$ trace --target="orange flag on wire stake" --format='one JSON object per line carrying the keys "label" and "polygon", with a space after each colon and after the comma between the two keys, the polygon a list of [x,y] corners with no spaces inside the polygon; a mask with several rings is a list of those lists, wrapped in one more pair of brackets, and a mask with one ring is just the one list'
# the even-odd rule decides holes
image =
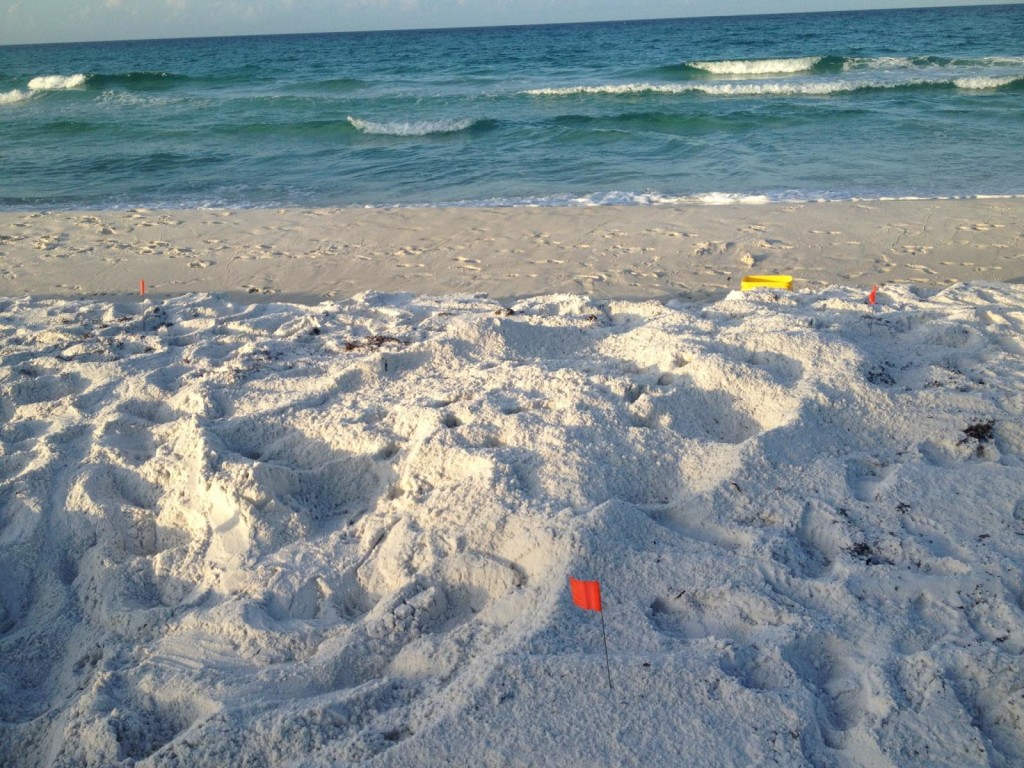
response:
{"label": "orange flag on wire stake", "polygon": [[578,607],[585,610],[599,612],[601,617],[602,636],[606,661],[606,669],[609,689],[612,688],[607,640],[602,607],[600,581],[579,580],[569,576],[570,589],[573,602]]}
{"label": "orange flag on wire stake", "polygon": [[582,609],[596,611],[602,611],[600,581],[592,581],[580,580],[570,577],[569,579],[571,592],[573,601],[576,606]]}

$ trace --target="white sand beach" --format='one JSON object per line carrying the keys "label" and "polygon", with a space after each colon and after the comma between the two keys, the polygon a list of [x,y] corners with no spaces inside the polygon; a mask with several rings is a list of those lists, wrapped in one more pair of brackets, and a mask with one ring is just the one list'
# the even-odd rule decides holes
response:
{"label": "white sand beach", "polygon": [[367,290],[424,294],[483,293],[499,300],[562,292],[621,299],[720,298],[735,287],[743,273],[793,273],[797,288],[838,284],[863,287],[896,280],[936,286],[975,280],[1024,280],[1024,198],[767,204],[560,207],[120,211],[61,213],[0,213],[0,294],[66,297],[134,296],[142,279],[153,297],[212,291],[255,300],[273,298],[306,303],[348,298]]}
{"label": "white sand beach", "polygon": [[[0,764],[7,766],[682,766],[1020,766],[1024,753],[1024,199],[766,205],[470,209],[0,213],[0,513]],[[601,615],[572,605],[568,577],[600,580],[605,604]],[[792,273],[795,291],[736,291],[743,274]],[[612,688],[606,680],[603,617]]]}

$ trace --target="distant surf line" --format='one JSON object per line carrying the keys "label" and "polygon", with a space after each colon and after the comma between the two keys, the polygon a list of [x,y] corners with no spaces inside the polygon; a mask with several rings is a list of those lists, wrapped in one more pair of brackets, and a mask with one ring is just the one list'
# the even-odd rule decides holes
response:
{"label": "distant surf line", "polygon": [[526,95],[536,97],[560,97],[586,95],[601,96],[675,95],[700,94],[711,96],[819,96],[870,91],[885,91],[936,88],[954,88],[964,90],[985,90],[1024,86],[1024,73],[1017,75],[995,76],[961,76],[891,82],[850,80],[789,82],[737,82],[712,84],[690,83],[686,84],[641,82],[562,86],[531,89],[522,92]]}

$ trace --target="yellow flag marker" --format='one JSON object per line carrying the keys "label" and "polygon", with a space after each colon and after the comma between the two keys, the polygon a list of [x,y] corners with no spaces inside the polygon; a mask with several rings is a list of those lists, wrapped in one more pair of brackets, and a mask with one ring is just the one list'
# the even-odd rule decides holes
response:
{"label": "yellow flag marker", "polygon": [[741,285],[741,290],[744,291],[760,288],[771,288],[788,290],[792,290],[792,276],[788,275],[750,275],[742,278]]}

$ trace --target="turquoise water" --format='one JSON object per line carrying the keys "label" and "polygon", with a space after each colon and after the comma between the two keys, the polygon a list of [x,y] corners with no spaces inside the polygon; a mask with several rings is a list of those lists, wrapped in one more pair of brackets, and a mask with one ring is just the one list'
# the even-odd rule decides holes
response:
{"label": "turquoise water", "polygon": [[749,197],[783,200],[1024,194],[1024,4],[965,8],[762,16],[506,28],[0,47],[0,208],[67,208],[331,205],[579,204]]}

